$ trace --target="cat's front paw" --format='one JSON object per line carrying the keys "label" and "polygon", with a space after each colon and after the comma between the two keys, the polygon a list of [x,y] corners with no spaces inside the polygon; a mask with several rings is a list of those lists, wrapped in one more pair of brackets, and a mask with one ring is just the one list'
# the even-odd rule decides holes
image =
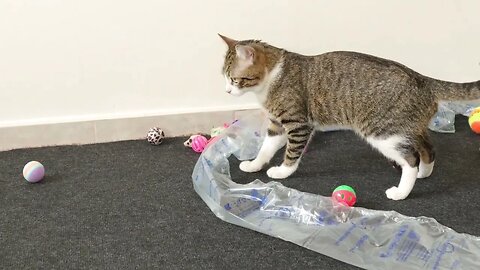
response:
{"label": "cat's front paw", "polygon": [[263,166],[263,164],[260,165],[259,162],[255,162],[255,160],[251,161],[245,161],[241,162],[239,166],[240,170],[241,170],[245,172],[257,172],[261,170]]}
{"label": "cat's front paw", "polygon": [[275,179],[282,179],[286,178],[292,174],[296,169],[295,165],[290,167],[282,165],[281,166],[271,167],[271,168],[267,170],[267,173],[268,177]]}
{"label": "cat's front paw", "polygon": [[386,194],[387,198],[394,200],[402,200],[406,198],[409,194],[400,190],[398,187],[394,186],[386,190]]}

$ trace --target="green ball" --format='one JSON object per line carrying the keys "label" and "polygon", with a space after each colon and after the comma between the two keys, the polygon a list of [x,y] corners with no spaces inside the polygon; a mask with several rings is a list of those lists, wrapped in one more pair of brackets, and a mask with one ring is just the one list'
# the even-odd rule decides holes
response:
{"label": "green ball", "polygon": [[338,186],[334,191],[334,192],[338,191],[343,190],[349,191],[356,195],[356,194],[353,188],[347,185],[340,185],[342,186]]}

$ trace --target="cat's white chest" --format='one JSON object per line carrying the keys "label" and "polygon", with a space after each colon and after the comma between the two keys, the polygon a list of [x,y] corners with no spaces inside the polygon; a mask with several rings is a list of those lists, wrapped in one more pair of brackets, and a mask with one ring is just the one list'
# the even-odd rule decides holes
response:
{"label": "cat's white chest", "polygon": [[267,99],[268,91],[268,89],[263,89],[259,91],[257,91],[255,92],[257,100],[262,107],[263,107]]}
{"label": "cat's white chest", "polygon": [[256,95],[258,102],[263,106],[265,103],[267,99],[269,91],[272,85],[279,77],[282,71],[283,62],[278,62],[274,67],[268,74],[260,85],[257,86],[259,87],[253,91]]}

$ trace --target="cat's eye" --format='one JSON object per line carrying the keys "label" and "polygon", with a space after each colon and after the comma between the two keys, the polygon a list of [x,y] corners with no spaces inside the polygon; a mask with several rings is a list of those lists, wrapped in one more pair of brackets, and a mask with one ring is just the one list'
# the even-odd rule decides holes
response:
{"label": "cat's eye", "polygon": [[231,78],[232,85],[233,84],[238,85],[242,81],[252,81],[258,79],[255,77],[239,77],[237,78]]}

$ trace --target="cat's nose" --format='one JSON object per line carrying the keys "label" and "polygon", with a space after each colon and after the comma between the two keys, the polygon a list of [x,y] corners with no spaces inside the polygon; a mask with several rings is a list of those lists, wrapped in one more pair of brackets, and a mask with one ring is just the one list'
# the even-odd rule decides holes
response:
{"label": "cat's nose", "polygon": [[226,91],[227,93],[231,93],[232,90],[231,89],[227,89]]}

